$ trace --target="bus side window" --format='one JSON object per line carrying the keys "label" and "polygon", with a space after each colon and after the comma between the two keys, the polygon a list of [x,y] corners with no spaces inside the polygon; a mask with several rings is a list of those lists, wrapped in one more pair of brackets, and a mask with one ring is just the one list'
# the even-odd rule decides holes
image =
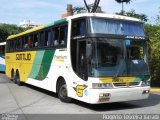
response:
{"label": "bus side window", "polygon": [[82,22],[81,20],[80,27],[80,36],[81,36],[85,35],[86,31],[86,24],[84,20]]}
{"label": "bus side window", "polygon": [[62,46],[63,45],[67,43],[67,34],[68,28],[66,24],[64,27],[63,25],[60,29],[60,37],[59,42]]}
{"label": "bus side window", "polygon": [[16,50],[19,50],[19,42],[20,44],[19,38],[15,41],[17,41],[16,46]]}
{"label": "bus side window", "polygon": [[54,46],[55,34],[55,29],[52,29],[51,34],[51,39],[49,41],[50,46]]}
{"label": "bus side window", "polygon": [[16,49],[16,39],[14,39],[13,42],[13,51],[17,50]]}
{"label": "bus side window", "polygon": [[17,50],[16,49],[16,44],[17,40],[15,39],[13,42],[13,51]]}
{"label": "bus side window", "polygon": [[24,42],[24,37],[22,37],[21,40],[21,50],[23,50]]}
{"label": "bus side window", "polygon": [[86,32],[86,23],[85,19],[81,19],[73,21],[72,26],[72,37],[80,36],[84,36]]}
{"label": "bus side window", "polygon": [[22,49],[21,48],[21,41],[22,43],[21,38],[19,38],[18,41],[17,51],[18,50]]}
{"label": "bus side window", "polygon": [[51,40],[52,35],[51,37],[51,31],[49,30],[48,29],[45,33],[45,46],[51,46],[51,42],[52,38]]}
{"label": "bus side window", "polygon": [[30,35],[28,38],[28,48],[32,48],[33,46],[33,35]]}
{"label": "bus side window", "polygon": [[12,41],[12,51],[14,51],[14,47],[15,43],[13,39]]}
{"label": "bus side window", "polygon": [[45,35],[43,31],[41,32],[40,33],[40,42],[39,46],[42,47],[45,45]]}
{"label": "bus side window", "polygon": [[58,27],[56,28],[55,29],[55,33],[54,46],[58,46],[59,44],[59,27]]}
{"label": "bus side window", "polygon": [[33,44],[33,48],[37,48],[38,46],[38,39],[39,37],[37,33],[35,34],[34,35]]}
{"label": "bus side window", "polygon": [[27,35],[24,39],[23,44],[23,49],[27,49],[28,47],[28,37]]}
{"label": "bus side window", "polygon": [[18,50],[18,43],[19,45],[18,41],[19,42],[17,38],[15,41],[15,50]]}

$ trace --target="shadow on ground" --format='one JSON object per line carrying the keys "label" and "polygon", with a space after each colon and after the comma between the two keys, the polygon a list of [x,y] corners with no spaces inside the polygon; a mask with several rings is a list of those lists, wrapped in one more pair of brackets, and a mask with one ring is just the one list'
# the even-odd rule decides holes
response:
{"label": "shadow on ground", "polygon": [[[121,110],[128,109],[140,108],[154,106],[160,103],[160,95],[152,93],[151,93],[149,97],[149,99],[143,100],[134,101],[124,102],[108,103],[103,104],[99,104],[95,105],[82,102],[77,100],[73,100],[72,103],[73,104],[89,109],[95,111],[100,111],[98,112],[105,111]],[[26,86],[37,91],[39,91],[50,96],[58,98],[56,94],[52,92],[39,88],[31,85],[25,84],[25,86]]]}
{"label": "shadow on ground", "polygon": [[79,106],[81,106],[87,108],[91,110],[102,112],[103,111],[107,111],[122,110],[129,109],[142,108],[147,107],[154,106],[160,103],[160,95],[155,94],[151,93],[149,97],[149,99],[143,100],[131,101],[127,102],[123,102],[109,103],[95,105],[79,102],[81,101],[76,101],[75,99],[74,104],[75,104]]}

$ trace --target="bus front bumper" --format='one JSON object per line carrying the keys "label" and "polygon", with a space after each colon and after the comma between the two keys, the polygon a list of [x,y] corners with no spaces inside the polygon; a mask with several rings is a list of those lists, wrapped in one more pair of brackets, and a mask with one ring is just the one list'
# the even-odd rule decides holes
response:
{"label": "bus front bumper", "polygon": [[145,86],[147,87],[141,87],[125,88],[109,89],[92,89],[88,90],[90,91],[88,95],[89,95],[89,100],[90,102],[88,103],[94,104],[107,103],[116,102],[129,101],[136,100],[147,99],[149,96],[150,90],[150,86]]}

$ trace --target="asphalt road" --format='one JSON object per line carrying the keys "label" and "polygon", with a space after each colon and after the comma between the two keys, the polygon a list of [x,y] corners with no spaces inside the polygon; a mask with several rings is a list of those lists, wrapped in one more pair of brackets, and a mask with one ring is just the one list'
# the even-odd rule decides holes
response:
{"label": "asphalt road", "polygon": [[[5,75],[0,73],[0,115],[1,113],[0,119],[1,119],[7,115],[14,114],[20,114],[23,119],[25,120],[29,120],[36,119],[35,116],[31,116],[34,114],[39,114],[40,119],[43,119],[44,115],[45,117],[47,116],[43,114],[49,114],[52,119],[52,120],[56,119],[56,117],[64,117],[65,120],[67,120],[67,116],[71,120],[71,118],[75,119],[74,117],[78,116],[82,120],[84,116],[85,115],[80,115],[81,114],[85,114],[89,120],[93,119],[92,120],[96,119],[99,120],[103,119],[103,115],[106,114],[160,114],[160,93],[151,93],[149,99],[145,100],[137,101],[124,102],[96,105],[92,105],[88,104],[75,100],[71,103],[63,103],[58,99],[56,94],[29,85],[19,86],[15,84],[7,78],[6,77]],[[61,114],[68,114],[65,117]],[[74,114],[79,114],[75,116],[70,116]],[[28,116],[24,115],[26,114],[30,114]],[[55,115],[53,119],[53,113]],[[17,117],[15,116],[10,116],[13,117]]]}

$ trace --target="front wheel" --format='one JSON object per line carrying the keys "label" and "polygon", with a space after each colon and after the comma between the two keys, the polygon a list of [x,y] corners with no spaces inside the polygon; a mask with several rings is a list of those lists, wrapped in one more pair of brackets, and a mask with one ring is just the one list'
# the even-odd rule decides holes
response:
{"label": "front wheel", "polygon": [[69,96],[68,98],[67,86],[65,82],[63,81],[61,81],[58,86],[58,96],[61,101],[66,103],[70,103],[72,100]]}

